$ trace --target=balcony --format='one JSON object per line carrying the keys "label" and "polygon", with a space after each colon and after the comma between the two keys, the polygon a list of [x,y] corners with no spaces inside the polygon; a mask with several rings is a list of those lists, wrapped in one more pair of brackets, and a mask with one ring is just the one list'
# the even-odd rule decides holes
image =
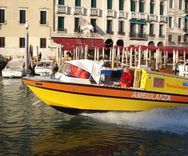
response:
{"label": "balcony", "polygon": [[121,32],[119,29],[118,34],[119,35],[125,35],[125,32],[121,30]]}
{"label": "balcony", "polygon": [[114,10],[108,9],[107,12],[107,17],[110,17],[115,18],[116,16],[116,11]]}
{"label": "balcony", "polygon": [[67,33],[67,29],[63,28],[59,28],[61,27],[57,28],[57,30],[58,32]]}
{"label": "balcony", "polygon": [[86,16],[87,14],[87,9],[83,8],[85,7],[75,6],[74,9],[74,15],[81,15]]}
{"label": "balcony", "polygon": [[153,33],[149,33],[149,37],[151,38],[155,38],[156,35]]}
{"label": "balcony", "polygon": [[119,18],[127,19],[128,13],[124,11],[121,11],[120,9],[118,17]]}
{"label": "balcony", "polygon": [[148,16],[148,21],[153,21],[157,22],[158,20],[158,16],[154,15],[155,14],[151,14],[149,15]]}
{"label": "balcony", "polygon": [[145,13],[139,12],[138,15],[139,20],[147,20],[147,14]]}
{"label": "balcony", "polygon": [[70,8],[70,7],[63,5],[58,5],[57,8],[57,13],[60,14],[70,14],[71,9]]}
{"label": "balcony", "polygon": [[130,19],[138,19],[138,13],[135,12],[131,12],[130,15]]}
{"label": "balcony", "polygon": [[90,16],[96,16],[101,17],[102,15],[102,10],[97,8],[91,8],[90,11]]}
{"label": "balcony", "polygon": [[165,22],[166,23],[167,22],[166,17],[167,16],[160,15],[159,20],[161,22]]}
{"label": "balcony", "polygon": [[111,30],[107,30],[106,33],[107,34],[113,35],[115,33]]}
{"label": "balcony", "polygon": [[165,38],[165,35],[163,34],[159,34],[160,39],[161,38]]}
{"label": "balcony", "polygon": [[147,34],[143,33],[138,33],[130,32],[129,34],[130,40],[147,40],[147,36],[148,38]]}

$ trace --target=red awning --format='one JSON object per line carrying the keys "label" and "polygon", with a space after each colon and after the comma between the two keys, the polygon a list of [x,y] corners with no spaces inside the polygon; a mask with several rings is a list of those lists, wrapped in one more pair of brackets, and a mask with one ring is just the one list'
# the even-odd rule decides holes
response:
{"label": "red awning", "polygon": [[101,39],[93,39],[77,38],[65,38],[56,37],[52,38],[52,39],[55,43],[63,45],[63,49],[66,50],[72,50],[76,47],[83,46],[81,47],[85,47],[87,44],[88,48],[93,48],[95,47],[102,48],[104,44],[104,41]]}
{"label": "red awning", "polygon": [[62,38],[54,37],[56,38],[52,38],[52,39],[55,43],[63,45],[63,49],[66,50],[72,50],[77,46],[82,46],[82,42],[81,39],[75,38]]}
{"label": "red awning", "polygon": [[101,39],[85,39],[87,38],[83,39],[83,37],[81,40],[83,44],[83,46],[87,45],[89,49],[90,48],[96,48],[94,47],[100,48],[104,47],[104,41]]}

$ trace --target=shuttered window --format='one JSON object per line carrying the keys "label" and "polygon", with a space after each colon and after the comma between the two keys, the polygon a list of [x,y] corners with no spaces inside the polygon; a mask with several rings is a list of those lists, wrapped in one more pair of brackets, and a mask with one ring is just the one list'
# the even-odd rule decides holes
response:
{"label": "shuttered window", "polygon": [[122,10],[123,12],[124,8],[124,0],[119,0],[119,10]]}
{"label": "shuttered window", "polygon": [[64,5],[64,0],[58,0],[58,4],[60,5]]}
{"label": "shuttered window", "polygon": [[64,17],[58,17],[58,31],[64,31]]}
{"label": "shuttered window", "polygon": [[91,6],[92,8],[96,8],[96,2],[97,4],[96,0],[91,0]]}
{"label": "shuttered window", "polygon": [[40,11],[40,24],[46,24],[46,11]]}
{"label": "shuttered window", "polygon": [[135,12],[136,10],[136,5],[135,1],[131,0],[131,12]]}
{"label": "shuttered window", "polygon": [[81,6],[81,0],[75,0],[75,6]]}
{"label": "shuttered window", "polygon": [[5,10],[4,9],[0,9],[0,23],[5,23]]}
{"label": "shuttered window", "polygon": [[26,10],[20,10],[19,13],[20,16],[19,17],[20,19],[19,20],[21,24],[25,23],[26,21]]}
{"label": "shuttered window", "polygon": [[107,9],[112,9],[112,0],[107,0]]}

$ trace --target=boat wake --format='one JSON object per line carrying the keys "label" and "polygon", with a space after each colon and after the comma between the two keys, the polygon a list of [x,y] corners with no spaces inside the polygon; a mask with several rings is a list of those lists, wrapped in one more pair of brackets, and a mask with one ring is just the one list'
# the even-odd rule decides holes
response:
{"label": "boat wake", "polygon": [[82,114],[82,115],[90,117],[98,121],[106,123],[115,124],[119,125],[120,126],[126,126],[127,128],[131,128],[140,130],[157,131],[169,132],[173,133],[182,134],[188,133],[188,108],[186,107],[180,107],[182,108],[164,109],[154,109],[149,111],[137,112],[130,112],[118,113],[110,112],[106,113]]}

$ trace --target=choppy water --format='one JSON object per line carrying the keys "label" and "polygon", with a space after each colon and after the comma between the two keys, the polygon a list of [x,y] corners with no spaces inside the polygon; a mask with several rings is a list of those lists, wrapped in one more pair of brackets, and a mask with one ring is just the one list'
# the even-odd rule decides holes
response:
{"label": "choppy water", "polygon": [[0,156],[24,155],[48,155],[79,156],[139,156],[162,156],[188,156],[188,108],[183,108],[163,110],[159,109],[144,112],[130,113],[107,113],[83,114],[80,116],[72,116],[56,111],[52,108],[45,105],[23,85],[21,79],[4,79],[0,78]]}

